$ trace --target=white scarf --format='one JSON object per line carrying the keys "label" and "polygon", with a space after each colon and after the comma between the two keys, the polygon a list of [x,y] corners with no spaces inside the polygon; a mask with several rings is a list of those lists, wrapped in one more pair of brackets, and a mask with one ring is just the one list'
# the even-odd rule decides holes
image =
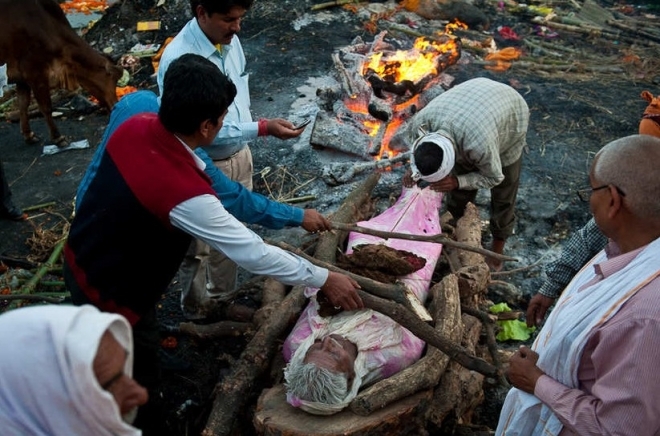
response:
{"label": "white scarf", "polygon": [[[416,140],[412,147],[410,157],[410,162],[413,181],[423,180],[432,183],[437,182],[449,175],[453,168],[455,163],[455,151],[452,141],[448,138],[438,133],[425,133]],[[414,157],[415,151],[419,144],[426,142],[436,144],[443,152],[443,161],[440,167],[434,173],[427,175],[422,175],[418,169]]]}
{"label": "white scarf", "polygon": [[[539,334],[532,347],[539,355],[537,366],[552,378],[571,388],[579,387],[578,368],[584,347],[593,330],[606,322],[617,313],[624,303],[649,282],[659,275],[657,260],[660,255],[660,237],[648,245],[627,265],[621,270],[581,291],[578,290],[596,276],[593,265],[607,259],[604,250],[595,256],[574,278],[564,291]],[[501,412],[496,435],[508,436],[557,435],[562,429],[563,425],[551,409],[534,396],[512,387],[507,396]]]}
{"label": "white scarf", "polygon": [[102,389],[93,371],[93,363],[102,335],[109,330],[120,344],[130,352],[124,370],[125,374],[132,375],[132,334],[129,323],[119,315],[99,312],[95,307],[87,305],[79,307],[46,305],[13,310],[0,316],[0,430],[4,436],[64,436],[83,435],[106,436],[140,436],[141,431],[123,421],[119,407],[111,393]]}

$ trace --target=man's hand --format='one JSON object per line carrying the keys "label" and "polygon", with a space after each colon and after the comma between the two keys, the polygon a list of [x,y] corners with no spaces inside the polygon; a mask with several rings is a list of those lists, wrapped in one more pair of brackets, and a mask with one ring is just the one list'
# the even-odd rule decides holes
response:
{"label": "man's hand", "polygon": [[360,288],[359,284],[351,278],[345,275],[331,271],[330,270],[328,277],[325,283],[320,289],[335,307],[340,307],[347,311],[361,309],[364,307],[363,303],[356,290]]}
{"label": "man's hand", "polygon": [[509,359],[509,366],[506,372],[506,378],[513,386],[527,393],[534,394],[535,385],[540,377],[545,374],[541,369],[536,366],[539,356],[536,352],[525,346],[521,346],[517,352]]}
{"label": "man's hand", "polygon": [[437,192],[448,192],[457,189],[459,186],[457,178],[455,176],[449,175],[442,179],[429,185],[431,189]]}
{"label": "man's hand", "polygon": [[530,301],[528,307],[526,314],[526,323],[528,327],[539,326],[543,320],[549,307],[554,303],[555,299],[537,293]]}
{"label": "man's hand", "polygon": [[305,129],[300,129],[296,130],[294,124],[287,120],[278,118],[276,119],[267,119],[267,125],[268,135],[276,137],[280,139],[288,139],[300,136]]}
{"label": "man's hand", "polygon": [[311,233],[326,231],[328,231],[332,229],[330,221],[328,220],[321,214],[314,209],[304,209],[304,215],[303,220],[301,226],[307,231]]}

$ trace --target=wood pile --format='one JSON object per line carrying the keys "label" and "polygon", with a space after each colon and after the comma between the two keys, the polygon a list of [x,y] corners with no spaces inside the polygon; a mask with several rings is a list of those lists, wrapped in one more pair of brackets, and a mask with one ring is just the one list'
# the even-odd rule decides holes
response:
{"label": "wood pile", "polygon": [[[454,253],[458,263],[431,290],[431,302],[428,309],[435,321],[425,322],[415,314],[405,298],[405,290],[396,285],[380,283],[360,276],[351,275],[363,286],[360,294],[366,306],[386,314],[426,341],[429,345],[423,358],[407,369],[362,391],[345,410],[338,414],[326,417],[314,416],[288,405],[281,383],[283,364],[277,348],[306,302],[302,288],[296,286],[287,294],[278,284],[266,282],[262,307],[253,318],[254,335],[240,357],[232,366],[231,373],[216,386],[214,404],[203,435],[231,435],[244,423],[237,423],[236,418],[254,392],[258,379],[269,373],[273,387],[264,391],[259,399],[253,420],[257,433],[267,435],[336,435],[424,434],[427,430],[469,425],[475,410],[484,398],[483,383],[487,377],[491,382],[501,381],[499,362],[483,343],[483,336],[492,336],[494,322],[482,311],[486,301],[486,288],[490,275],[483,256],[493,254],[481,248],[481,228],[476,206],[470,204],[464,217],[457,222],[453,243],[444,234],[446,254]],[[351,194],[332,218],[337,227],[352,228],[349,224],[360,219],[357,212],[370,195],[379,178],[378,173],[374,173]],[[319,237],[313,257],[293,247],[283,246],[329,269],[339,270],[334,264],[337,248],[343,246],[348,230],[337,230]],[[217,335],[248,331],[242,326],[224,322],[204,327],[206,337],[215,327]]]}

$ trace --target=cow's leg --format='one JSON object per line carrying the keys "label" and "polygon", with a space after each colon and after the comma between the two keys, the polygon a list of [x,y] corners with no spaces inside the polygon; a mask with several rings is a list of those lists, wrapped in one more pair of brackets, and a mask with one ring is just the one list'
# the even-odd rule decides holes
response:
{"label": "cow's leg", "polygon": [[35,86],[33,86],[33,91],[35,99],[37,102],[40,110],[44,117],[50,132],[50,137],[53,143],[60,147],[68,146],[68,142],[65,137],[61,135],[52,117],[52,105],[50,93],[50,89],[47,82],[42,82]]}
{"label": "cow's leg", "polygon": [[16,84],[16,89],[18,101],[20,122],[20,127],[26,143],[33,144],[40,142],[41,140],[30,128],[28,111],[30,100],[31,89],[27,84],[20,82]]}

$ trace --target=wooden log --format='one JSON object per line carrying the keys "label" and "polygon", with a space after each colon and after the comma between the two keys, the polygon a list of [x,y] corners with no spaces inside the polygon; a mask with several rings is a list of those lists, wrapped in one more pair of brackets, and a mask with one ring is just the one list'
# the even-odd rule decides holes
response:
{"label": "wooden log", "polygon": [[355,0],[334,0],[327,2],[321,3],[314,5],[309,9],[313,11],[324,9],[336,6],[339,6],[347,4],[352,2]]}
{"label": "wooden log", "polygon": [[285,297],[286,293],[286,285],[283,284],[273,279],[269,278],[265,282],[263,288],[261,306],[254,315],[253,320],[254,324],[259,327],[265,323],[277,309],[279,305]]}
{"label": "wooden log", "polygon": [[485,262],[481,262],[477,264],[469,266],[464,266],[457,271],[459,291],[460,293],[461,301],[465,301],[476,296],[485,296],[487,290],[487,286],[490,280],[490,270]]}
{"label": "wooden log", "polygon": [[659,43],[660,41],[660,36],[657,35],[638,28],[627,25],[618,20],[607,20],[606,22],[607,24],[617,28],[633,34],[633,35],[641,37],[646,38],[654,42]]}
{"label": "wooden log", "polygon": [[314,147],[327,148],[359,157],[363,159],[372,159],[369,155],[369,148],[372,138],[354,123],[348,122],[344,122],[340,123],[335,116],[331,116],[320,110],[316,116],[310,139],[310,144]]}
{"label": "wooden log", "polygon": [[498,377],[499,373],[497,368],[484,360],[475,356],[462,346],[445,337],[438,335],[434,328],[420,320],[407,309],[401,305],[375,296],[363,291],[359,291],[360,296],[364,302],[365,306],[384,314],[388,316],[409,330],[418,337],[434,347],[438,348],[459,364],[469,369],[480,373],[489,377]]}
{"label": "wooden log", "polygon": [[[468,314],[480,320],[486,337],[486,346],[490,360],[499,370],[500,374],[499,378],[497,381],[500,385],[509,387],[509,384],[504,375],[504,371],[502,368],[501,360],[499,358],[499,348],[496,339],[496,329],[498,328],[497,319],[488,313],[477,309],[472,309],[462,305],[461,309],[464,314]],[[484,354],[477,353],[481,358]]]}
{"label": "wooden log", "polygon": [[257,434],[265,436],[366,436],[401,435],[423,435],[425,427],[423,410],[427,409],[431,394],[429,390],[423,391],[396,402],[366,417],[354,414],[348,408],[332,416],[325,416],[313,415],[291,406],[286,402],[284,386],[280,384],[263,392],[259,399],[253,421]]}
{"label": "wooden log", "polygon": [[281,304],[278,311],[280,316],[270,318],[269,322],[260,328],[245,349],[238,360],[233,366],[230,374],[223,380],[217,384],[213,394],[215,397],[212,410],[202,433],[203,436],[229,435],[233,428],[238,412],[244,405],[249,393],[254,385],[254,380],[261,374],[267,370],[274,351],[274,344],[277,339],[290,323],[291,318],[298,314],[306,300],[303,287],[294,287]]}
{"label": "wooden log", "polygon": [[[426,355],[413,365],[393,376],[380,381],[359,393],[349,406],[354,413],[362,416],[366,416],[385,407],[395,401],[420,391],[436,386],[449,361],[449,357],[434,347],[428,347]],[[444,277],[442,281],[431,288],[433,310],[435,322],[435,329],[440,335],[457,342],[462,338],[462,325],[460,321],[460,300],[458,288],[458,281],[455,275],[451,274]]]}
{"label": "wooden log", "polygon": [[563,30],[571,32],[578,33],[594,37],[600,37],[611,40],[614,40],[631,44],[643,45],[651,47],[656,47],[659,45],[653,42],[641,40],[637,38],[633,38],[622,35],[620,31],[610,31],[601,27],[584,24],[577,25],[565,24],[546,20],[542,17],[537,17],[531,21],[536,24],[541,24],[556,30]]}
{"label": "wooden log", "polygon": [[[458,421],[469,424],[473,410],[483,401],[484,396],[482,384],[484,379],[483,375],[468,370],[452,361],[443,375],[439,385],[435,388],[433,401],[427,412],[427,419],[439,428]],[[481,322],[469,315],[462,314],[462,323],[464,324],[462,346],[474,354],[481,330]],[[446,433],[441,434],[452,434],[452,432]]]}
{"label": "wooden log", "polygon": [[388,284],[379,282],[375,280],[352,273],[327,262],[322,261],[306,254],[301,250],[297,248],[280,241],[266,241],[270,244],[289,251],[308,260],[318,266],[347,275],[357,281],[364,291],[365,290],[370,293],[395,302],[412,309],[410,302],[407,297],[408,293],[407,289],[402,284]]}
{"label": "wooden log", "polygon": [[237,337],[242,335],[253,327],[251,323],[228,321],[222,321],[220,322],[203,325],[197,324],[190,322],[184,322],[179,324],[179,331],[196,338],[205,340],[223,337]]}
{"label": "wooden log", "polygon": [[[226,436],[231,433],[240,410],[242,409],[254,386],[254,381],[266,371],[275,352],[277,342],[295,317],[299,315],[306,300],[303,286],[297,286],[284,298],[277,311],[278,316],[272,316],[259,329],[233,366],[230,374],[217,384],[214,393],[215,397],[212,409],[201,436]],[[366,180],[351,193],[333,216],[334,220],[350,222],[356,220],[355,215],[361,204],[371,197],[371,192],[379,180],[379,175],[374,175]],[[330,261],[335,261],[337,243],[341,236],[327,231],[320,238],[315,254]]]}
{"label": "wooden log", "polygon": [[392,158],[378,160],[376,161],[372,160],[365,162],[338,162],[325,166],[322,171],[322,178],[327,185],[334,186],[349,182],[358,175],[371,171],[376,172],[379,170],[388,168],[408,161],[409,157],[409,153],[402,153]]}
{"label": "wooden log", "polygon": [[[455,238],[457,242],[473,247],[481,247],[481,223],[479,211],[473,203],[468,203],[462,217],[458,219],[455,231]],[[474,251],[466,251],[464,250],[459,252],[458,257],[462,266],[472,266],[485,261],[483,255]]]}
{"label": "wooden log", "polygon": [[[346,223],[355,221],[360,208],[366,201],[370,199],[371,194],[380,179],[380,174],[374,172],[367,177],[357,188],[348,195],[337,211],[331,214],[330,218],[334,221]],[[326,234],[319,241],[315,254],[315,258],[332,263],[336,262],[337,247],[343,245],[348,235],[348,232],[337,232],[335,239]]]}

